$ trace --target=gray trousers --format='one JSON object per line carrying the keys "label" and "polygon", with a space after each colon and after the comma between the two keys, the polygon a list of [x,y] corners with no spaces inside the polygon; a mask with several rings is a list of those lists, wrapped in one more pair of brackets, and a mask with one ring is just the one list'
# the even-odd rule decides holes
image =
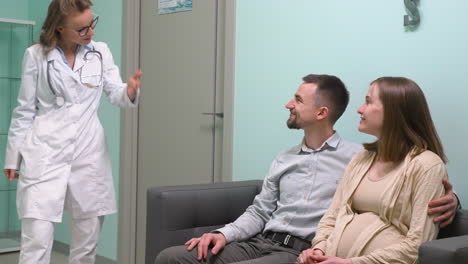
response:
{"label": "gray trousers", "polygon": [[248,240],[240,242],[233,242],[228,244],[216,255],[212,255],[209,249],[207,259],[200,261],[197,258],[197,248],[187,252],[187,246],[177,246],[168,248],[159,253],[154,264],[199,263],[214,263],[218,264],[233,263],[245,264],[250,263],[260,264],[291,263],[295,262],[300,252],[294,249],[283,246],[279,243],[265,238],[261,235],[258,235]]}

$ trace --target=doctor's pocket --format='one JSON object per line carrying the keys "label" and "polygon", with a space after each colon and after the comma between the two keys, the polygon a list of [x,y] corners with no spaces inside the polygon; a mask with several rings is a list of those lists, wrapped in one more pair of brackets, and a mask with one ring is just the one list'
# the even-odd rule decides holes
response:
{"label": "doctor's pocket", "polygon": [[45,144],[39,142],[29,135],[28,135],[23,145],[19,150],[22,160],[20,167],[20,178],[27,180],[39,179],[43,175],[45,171],[48,159],[47,158],[47,152]]}
{"label": "doctor's pocket", "polygon": [[84,64],[82,68],[80,70],[80,82],[90,88],[96,88],[100,86],[102,78],[102,70],[101,65],[98,60],[94,60]]}
{"label": "doctor's pocket", "polygon": [[100,84],[101,80],[101,75],[99,74],[92,74],[88,75],[83,75],[81,76],[81,80],[82,84],[83,84],[89,88],[98,88]]}

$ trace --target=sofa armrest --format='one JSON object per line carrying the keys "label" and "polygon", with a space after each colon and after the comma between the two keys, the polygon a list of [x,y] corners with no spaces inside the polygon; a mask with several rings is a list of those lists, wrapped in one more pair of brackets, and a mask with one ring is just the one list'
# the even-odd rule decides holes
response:
{"label": "sofa armrest", "polygon": [[468,235],[468,210],[460,210],[462,209],[458,210],[454,219],[452,223],[448,226],[444,228],[441,228],[438,235],[438,239],[443,238],[447,238],[451,237]]}
{"label": "sofa armrest", "polygon": [[240,216],[252,202],[254,198],[260,191],[262,181],[258,180],[248,181],[208,184],[159,187],[149,188],[147,192],[147,218],[146,241],[146,263],[154,263],[154,260],[161,250],[174,245],[181,245],[191,238],[196,237],[232,222]]}
{"label": "sofa armrest", "polygon": [[468,235],[460,236],[454,237],[435,240],[427,242],[422,244],[419,250],[419,263],[422,264],[463,264],[467,263],[468,257]]}

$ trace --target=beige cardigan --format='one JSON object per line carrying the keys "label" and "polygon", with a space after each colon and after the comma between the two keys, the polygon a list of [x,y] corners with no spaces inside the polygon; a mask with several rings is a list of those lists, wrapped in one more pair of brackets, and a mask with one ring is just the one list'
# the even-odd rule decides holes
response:
{"label": "beige cardigan", "polygon": [[[438,225],[433,223],[434,216],[427,216],[428,204],[431,200],[444,194],[442,179],[447,177],[446,167],[441,159],[431,151],[426,151],[414,157],[407,155],[402,166],[398,166],[396,173],[397,177],[393,177],[386,190],[382,194],[379,215],[381,220],[368,226],[363,226],[362,231],[349,251],[353,264],[400,263],[417,263],[418,249],[421,243],[434,239],[438,232]],[[347,224],[353,219],[354,215],[351,205],[351,197],[362,179],[366,174],[374,159],[375,153],[364,150],[356,155],[345,170],[343,180],[339,185],[330,207],[320,221],[316,235],[312,242],[313,248],[319,248],[329,256],[336,256],[337,248],[341,236]],[[380,249],[376,250],[369,254],[363,256],[362,253],[369,241],[381,231],[392,224],[405,238],[399,243]]]}

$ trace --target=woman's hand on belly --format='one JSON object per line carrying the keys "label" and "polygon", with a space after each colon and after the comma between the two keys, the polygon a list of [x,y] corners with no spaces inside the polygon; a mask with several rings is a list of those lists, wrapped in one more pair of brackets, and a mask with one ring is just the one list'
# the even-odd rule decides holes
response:
{"label": "woman's hand on belly", "polygon": [[305,250],[298,256],[297,263],[302,264],[312,264],[316,263],[327,264],[352,264],[352,261],[349,259],[345,259],[336,257],[324,256],[324,254],[322,250],[318,249],[308,249],[306,250]]}
{"label": "woman's hand on belly", "polygon": [[316,263],[325,264],[352,264],[352,263],[351,259],[345,259],[337,257],[325,256],[324,255],[322,251],[318,249],[312,250],[314,249],[307,249],[302,252],[299,256],[297,262],[300,264],[312,264]]}
{"label": "woman's hand on belly", "polygon": [[312,262],[312,263],[329,264],[352,264],[352,263],[351,259],[345,259],[337,257],[325,256],[316,256],[314,257],[316,262]]}
{"label": "woman's hand on belly", "polygon": [[310,248],[311,249],[307,249],[301,252],[297,259],[297,263],[302,264],[308,264],[317,263],[317,261],[315,259],[316,256],[324,256],[324,254],[322,250],[318,249],[314,249]]}

